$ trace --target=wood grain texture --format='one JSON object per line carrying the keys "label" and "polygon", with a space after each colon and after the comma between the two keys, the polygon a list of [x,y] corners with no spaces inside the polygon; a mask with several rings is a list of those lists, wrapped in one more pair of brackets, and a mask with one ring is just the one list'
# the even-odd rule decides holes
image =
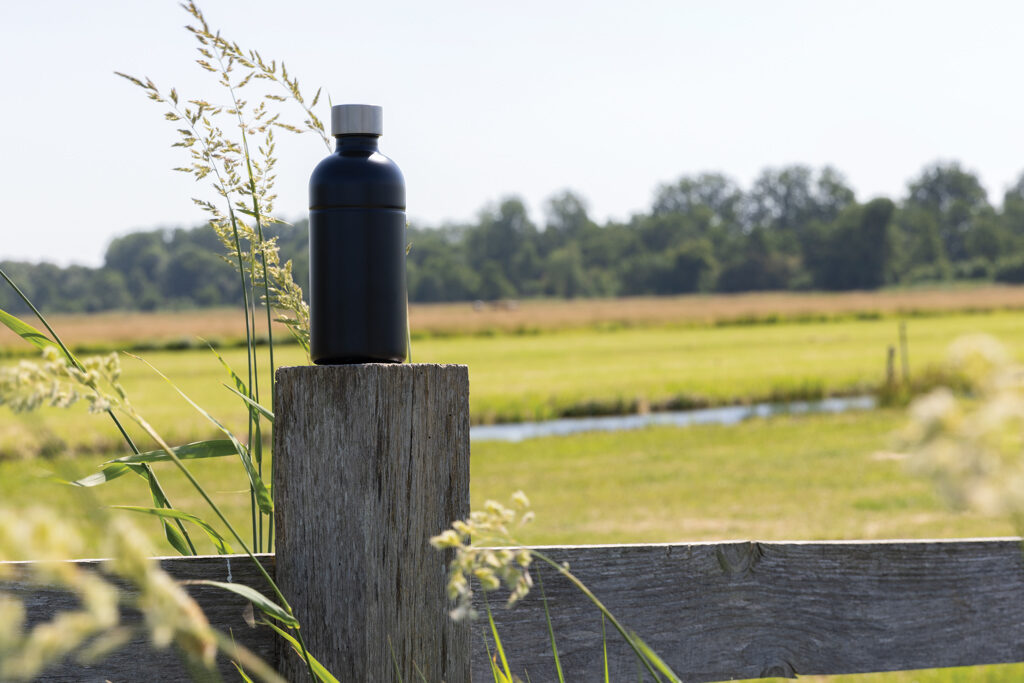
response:
{"label": "wood grain texture", "polygon": [[[458,682],[469,680],[469,627],[449,620],[445,591],[447,557],[429,546],[428,539],[469,513],[469,448],[468,371],[464,365],[360,365],[281,368],[277,373],[275,399],[274,486],[279,586],[296,610],[308,648],[342,681],[420,680]],[[305,674],[296,660],[282,657],[282,672],[291,680],[302,680]]]}
{"label": "wood grain texture", "polygon": [[[687,681],[882,671],[1024,661],[1024,564],[1019,540],[805,543],[750,543],[552,548],[545,551],[557,561],[568,561],[572,569],[627,627],[633,629]],[[563,578],[545,567],[541,569],[566,680],[601,680],[601,614]],[[518,607],[493,611],[501,639],[516,673],[537,682],[556,679],[539,590],[535,590]],[[608,624],[612,680],[636,680],[636,659]],[[483,623],[474,625],[473,674],[478,681],[490,675],[482,642],[487,633]]]}
{"label": "wood grain texture", "polygon": [[[627,626],[638,632],[687,681],[879,671],[1024,661],[1024,565],[1018,540],[872,542],[748,543],[544,548],[549,555],[569,566]],[[601,680],[601,622],[599,612],[563,579],[545,568],[542,573],[562,662],[569,681]],[[508,611],[493,602],[495,619],[514,672],[539,682],[556,679],[538,588],[519,605]],[[98,665],[85,667],[71,663],[50,670],[40,681],[179,681],[187,678],[173,651],[154,651],[143,637]],[[266,628],[248,629],[241,617],[245,602],[232,594],[205,587],[190,586],[212,623],[275,664],[275,643]],[[226,580],[231,580],[263,590],[263,581],[246,557],[163,558],[161,565],[176,578]],[[74,598],[63,592],[3,580],[0,589],[26,601],[32,624],[74,606]],[[608,625],[612,680],[636,680],[636,664],[627,647]],[[489,681],[483,638],[487,629],[477,622],[472,636],[474,680]],[[237,679],[230,664],[221,660],[220,669],[227,681]],[[260,557],[273,576],[274,557]],[[429,662],[435,662],[451,652],[432,652]]]}
{"label": "wood grain texture", "polygon": [[[138,626],[138,636],[101,662],[91,665],[82,665],[70,659],[48,670],[37,680],[77,682],[130,681],[175,682],[190,680],[180,658],[173,649],[158,650],[152,647],[138,613],[126,610],[122,613],[122,623]],[[188,592],[197,600],[213,626],[234,636],[236,641],[252,650],[272,665],[276,665],[275,636],[270,629],[260,626],[251,629],[242,617],[248,601],[232,593],[208,586],[187,586]],[[265,581],[247,556],[161,558],[160,563],[163,569],[179,580],[210,580],[241,583],[269,595]],[[75,597],[59,588],[40,586],[29,581],[28,563],[3,563],[15,568],[15,579],[0,580],[0,592],[9,594],[24,602],[29,626],[50,620],[57,612],[76,609],[78,605]],[[225,680],[238,680],[238,674],[233,665],[224,658],[218,658],[218,669]],[[91,570],[99,571],[101,563],[95,559],[76,562]],[[261,555],[260,559],[272,573],[274,556]]]}

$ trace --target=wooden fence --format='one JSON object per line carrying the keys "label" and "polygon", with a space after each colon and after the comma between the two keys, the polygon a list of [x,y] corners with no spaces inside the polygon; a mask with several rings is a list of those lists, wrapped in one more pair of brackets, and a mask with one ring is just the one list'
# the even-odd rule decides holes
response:
{"label": "wooden fence", "polygon": [[[369,366],[285,368],[277,374],[274,476],[278,538],[278,556],[261,556],[295,608],[311,651],[344,681],[415,680],[444,681],[490,680],[483,624],[455,624],[446,618],[445,558],[427,546],[427,538],[468,512],[469,433],[467,373],[462,366]],[[544,550],[570,567],[626,625],[639,633],[686,681],[882,671],[1024,661],[1024,559],[1017,539],[927,541],[768,543],[744,542],[563,547]],[[602,626],[599,612],[559,575],[541,568],[562,664],[569,680],[601,680]],[[514,673],[536,682],[555,680],[555,670],[539,591],[509,611],[495,605],[494,616]],[[213,623],[275,665],[289,680],[304,680],[301,663],[263,628],[246,626],[244,600],[214,588],[189,586]],[[172,651],[151,652],[143,639],[94,667],[70,666],[52,670],[43,680],[182,680],[186,675]],[[249,559],[238,556],[162,559],[163,567],[176,577],[235,581],[268,592]],[[9,580],[0,586],[26,600],[32,623],[74,603],[68,595]],[[608,630],[612,680],[636,680],[638,666],[623,641]],[[238,676],[225,661],[221,671],[228,680]]]}

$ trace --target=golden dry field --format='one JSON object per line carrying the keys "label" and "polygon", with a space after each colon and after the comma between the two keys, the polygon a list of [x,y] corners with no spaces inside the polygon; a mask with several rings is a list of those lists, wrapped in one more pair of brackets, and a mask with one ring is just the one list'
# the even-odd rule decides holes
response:
{"label": "golden dry field", "polygon": [[[786,292],[571,300],[533,300],[477,304],[467,302],[412,305],[409,312],[413,336],[442,336],[489,333],[514,333],[595,327],[634,327],[674,325],[691,326],[810,320],[851,317],[905,316],[929,315],[943,312],[1009,310],[1024,309],[1024,287],[1002,286],[962,287],[943,289],[901,290],[834,293],[790,293]],[[237,309],[208,309],[176,312],[111,312],[95,314],[56,314],[47,317],[70,346],[112,349],[149,343],[160,346],[171,344],[195,345],[197,338],[227,342],[245,339],[244,320]],[[25,350],[24,343],[6,328],[0,327],[0,351]],[[289,339],[288,332],[279,324],[275,333],[279,339]],[[21,315],[27,321],[37,324],[30,316]]]}
{"label": "golden dry field", "polygon": [[718,324],[811,320],[857,316],[925,315],[943,312],[1024,309],[1024,287],[1001,286],[986,287],[831,293],[797,293],[783,292],[602,299],[552,300],[530,300],[473,306],[466,303],[422,304],[411,307],[410,317],[413,334],[472,334],[489,331],[500,332],[542,331],[599,326],[713,325]]}
{"label": "golden dry field", "polygon": [[[245,340],[245,325],[240,308],[223,308],[168,312],[128,312],[120,311],[89,314],[59,314],[47,315],[48,322],[70,347],[92,347],[112,350],[147,343],[163,346],[176,341],[195,346],[199,337],[215,342]],[[6,328],[0,325],[0,350],[19,352],[29,348],[26,343]],[[41,329],[39,321],[31,314],[20,313],[17,317]],[[284,325],[276,324],[275,335],[282,340],[291,337]],[[266,335],[265,321],[256,333]]]}

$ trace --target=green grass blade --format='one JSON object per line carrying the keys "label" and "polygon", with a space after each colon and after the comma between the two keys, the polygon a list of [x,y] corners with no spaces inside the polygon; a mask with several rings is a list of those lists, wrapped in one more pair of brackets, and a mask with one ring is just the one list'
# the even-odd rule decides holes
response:
{"label": "green grass blade", "polygon": [[488,660],[493,678],[495,683],[505,683],[505,677],[497,667],[496,661],[496,657],[492,654],[488,640],[485,635],[484,642]]}
{"label": "green grass blade", "polygon": [[111,464],[103,466],[100,472],[92,474],[77,480],[68,483],[71,485],[81,487],[92,487],[97,486],[118,478],[133,470],[129,465],[123,464]]}
{"label": "green grass blade", "polygon": [[565,683],[564,675],[559,656],[552,624],[550,616],[548,602],[544,588],[543,581],[539,572],[537,574],[539,585],[541,592],[545,615],[546,623],[559,682]]}
{"label": "green grass blade", "polygon": [[388,645],[391,656],[393,667],[399,683],[404,683],[404,680],[401,671],[393,646],[390,636],[388,636]]}
{"label": "green grass blade", "polygon": [[603,662],[604,678],[605,683],[610,683],[609,668],[606,631],[605,626],[605,618],[603,614],[601,614],[602,636]]}
{"label": "green grass blade", "polygon": [[266,418],[267,418],[272,424],[275,418],[274,413],[260,404],[239,391],[227,385],[224,385],[228,390],[235,394],[245,402],[250,410],[250,411],[255,410]]}
{"label": "green grass blade", "polygon": [[[196,555],[197,551],[181,519],[173,520],[173,527],[166,519],[160,518],[166,538],[171,545],[183,555]],[[128,466],[145,480],[150,490],[154,506],[162,508],[173,509],[156,475],[148,464]],[[182,548],[183,544],[187,545],[187,550]]]}
{"label": "green grass blade", "polygon": [[241,378],[208,341],[203,340],[222,366],[228,373],[234,382],[239,391],[244,394],[248,394],[248,388],[245,381]]}
{"label": "green grass blade", "polygon": [[196,555],[194,549],[191,550],[184,537],[173,525],[162,519],[161,521],[164,531],[165,537],[168,542],[177,552],[183,556]]}
{"label": "green grass blade", "polygon": [[231,663],[234,665],[240,676],[245,683],[254,683],[251,679],[237,662],[232,661]]}
{"label": "green grass blade", "polygon": [[248,600],[263,613],[283,623],[292,628],[297,628],[299,624],[298,620],[285,609],[261,593],[250,587],[242,584],[221,582],[208,580],[190,580],[181,582],[187,585],[206,585],[223,589],[236,594]]}
{"label": "green grass blade", "polygon": [[[635,653],[638,659],[657,682],[661,679],[656,670],[653,662],[649,661],[637,642],[631,637],[630,633],[582,581],[568,570],[566,566],[556,562],[544,553],[534,549],[532,554],[557,571],[585,595],[612,624]],[[675,675],[671,674],[672,680],[679,680]]]}
{"label": "green grass blade", "polygon": [[496,650],[500,658],[502,664],[503,674],[508,681],[512,681],[512,675],[503,648],[499,634],[498,634],[491,610],[485,595],[485,604],[488,620],[492,635],[494,639]]}
{"label": "green grass blade", "polygon": [[644,642],[635,632],[629,630],[629,636],[646,658],[658,671],[666,676],[673,683],[682,683],[682,681],[651,647]]}
{"label": "green grass blade", "polygon": [[[181,459],[196,459],[232,456],[237,453],[234,444],[229,438],[219,440],[209,440],[191,443],[171,449]],[[171,460],[170,456],[160,450],[130,455],[108,461],[107,465],[162,462]]]}
{"label": "green grass blade", "polygon": [[230,439],[244,466],[260,510],[267,514],[273,514],[273,503],[268,489],[256,470],[248,451],[226,427],[204,409],[197,404],[165,375],[154,366],[146,360],[132,354],[126,354],[144,363],[163,379],[187,402],[198,412],[213,424]]}
{"label": "green grass blade", "polygon": [[[339,683],[338,679],[331,674],[313,655],[306,652],[306,656],[316,677],[323,683]],[[270,627],[291,645],[294,651],[302,657],[303,650],[295,638],[275,624],[267,621],[260,622]]]}
{"label": "green grass blade", "polygon": [[235,388],[225,385],[230,390],[244,401],[251,417],[253,410],[257,411],[273,423],[274,417],[272,412],[250,397],[248,388],[245,382],[231,367],[215,349],[207,342],[208,346],[229,374],[235,384]]}
{"label": "green grass blade", "polygon": [[[88,488],[100,485],[120,477],[129,472],[134,472],[147,481],[155,506],[173,509],[163,492],[153,472],[145,465],[114,462],[104,465],[100,472],[66,483],[73,486]],[[196,555],[196,550],[182,524],[180,520],[175,520],[176,528],[163,519],[161,521],[166,538],[173,548],[183,555]]]}
{"label": "green grass blade", "polygon": [[35,328],[16,317],[0,309],[0,322],[22,338],[36,346],[41,350],[51,347],[61,349],[57,343]]}
{"label": "green grass blade", "polygon": [[117,505],[112,508],[156,516],[162,519],[167,519],[187,521],[201,528],[208,536],[220,553],[229,554],[233,552],[229,543],[209,524],[195,515],[180,510],[164,508],[150,508],[138,506],[127,506]]}

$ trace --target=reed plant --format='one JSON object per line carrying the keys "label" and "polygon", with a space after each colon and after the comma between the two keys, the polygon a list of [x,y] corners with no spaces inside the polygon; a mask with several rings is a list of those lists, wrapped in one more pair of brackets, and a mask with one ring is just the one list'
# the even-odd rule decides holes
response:
{"label": "reed plant", "polygon": [[[226,97],[224,104],[182,97],[174,87],[164,90],[147,78],[118,73],[165,107],[164,118],[178,127],[179,140],[173,144],[187,153],[187,163],[175,169],[207,182],[212,198],[194,197],[225,249],[224,257],[237,271],[246,335],[247,369],[239,374],[218,356],[232,385],[227,387],[241,401],[248,418],[247,439],[240,439],[165,377],[172,388],[226,437],[172,447],[135,407],[121,381],[120,356],[77,358],[26,295],[2,269],[0,275],[36,316],[47,333],[1,310],[0,321],[43,353],[42,362],[23,361],[0,374],[0,402],[19,412],[43,406],[68,407],[84,401],[92,412],[107,413],[132,453],[104,464],[96,474],[70,483],[82,488],[96,486],[131,472],[143,477],[151,492],[154,506],[121,508],[159,518],[169,544],[184,556],[197,554],[186,524],[207,533],[220,553],[233,552],[232,542],[251,558],[275,597],[274,601],[247,587],[234,584],[217,584],[250,600],[269,619],[284,627],[281,633],[294,642],[314,680],[335,680],[307,651],[291,607],[254,553],[273,550],[273,501],[265,479],[263,433],[274,417],[261,403],[261,374],[267,378],[263,385],[273,395],[275,316],[309,355],[308,307],[292,277],[291,262],[282,263],[274,238],[268,238],[264,228],[277,221],[273,214],[276,150],[275,131],[313,132],[330,148],[322,123],[313,112],[320,91],[309,102],[283,64],[265,60],[257,51],[246,51],[211,28],[194,1],[182,5],[193,21],[186,27],[197,43],[198,67],[213,74]],[[188,459],[238,456],[250,490],[251,536],[247,542],[184,463]],[[175,508],[164,492],[152,465],[170,461],[198,492],[227,533],[227,539],[202,517]],[[158,447],[142,453],[121,422],[127,418]],[[301,125],[286,122],[278,108],[282,103],[297,104],[302,114]],[[265,323],[267,363],[260,361],[257,329]]]}
{"label": "reed plant", "polygon": [[[475,619],[480,615],[474,606],[474,584],[484,592],[484,605],[494,648],[494,654],[488,651],[494,683],[510,683],[520,680],[513,674],[485,594],[504,588],[508,591],[506,606],[510,608],[528,594],[534,585],[530,570],[534,560],[538,560],[567,580],[595,606],[601,615],[605,675],[607,681],[607,648],[604,633],[605,619],[609,622],[632,650],[640,666],[656,681],[677,683],[681,680],[672,670],[638,634],[626,628],[592,591],[571,571],[567,563],[559,562],[541,550],[524,546],[515,539],[515,531],[534,520],[528,497],[521,491],[516,491],[507,507],[494,500],[487,500],[483,509],[472,512],[467,519],[454,521],[451,528],[432,538],[430,543],[437,549],[454,553],[449,565],[447,589],[449,598],[455,604],[450,614],[453,620]],[[542,597],[550,642],[558,679],[564,683],[564,676],[546,597],[541,583]]]}
{"label": "reed plant", "polygon": [[[245,439],[234,433],[146,360],[127,354],[167,381],[168,387],[219,431],[223,437],[173,447],[135,405],[122,381],[121,355],[81,357],[72,352],[27,295],[1,268],[0,275],[34,314],[45,331],[2,310],[0,323],[37,348],[43,359],[0,368],[0,402],[17,411],[86,404],[90,412],[107,415],[131,454],[104,462],[94,474],[67,483],[85,491],[126,475],[138,475],[151,492],[152,506],[113,506],[120,510],[158,519],[168,543],[183,556],[197,554],[191,533],[205,533],[219,553],[243,552],[254,562],[273,598],[244,585],[207,581],[199,582],[243,596],[262,614],[261,622],[291,644],[313,680],[337,681],[307,650],[293,609],[255,554],[274,550],[273,501],[264,466],[263,434],[275,419],[264,398],[274,393],[274,322],[285,325],[293,340],[309,354],[309,312],[289,262],[282,263],[276,244],[265,229],[277,220],[273,215],[277,131],[315,134],[330,151],[330,141],[315,111],[321,92],[308,99],[283,63],[268,60],[211,29],[199,7],[191,1],[182,5],[192,21],[186,28],[197,43],[197,66],[213,75],[226,97],[222,104],[184,97],[173,87],[164,90],[147,78],[118,73],[164,108],[164,118],[176,126],[180,138],[173,144],[186,152],[188,162],[176,169],[207,183],[211,198],[194,197],[223,246],[225,259],[237,270],[244,322],[247,368],[238,373],[210,346],[225,371],[226,389],[241,403],[248,419]],[[125,630],[116,617],[117,589],[101,578],[65,562],[58,571],[48,561],[38,565],[42,580],[68,587],[80,597],[83,609],[58,616],[54,628],[23,632],[24,606],[0,594],[0,678],[31,678],[52,661],[84,648],[97,656],[125,642]],[[569,570],[537,550],[483,549],[478,543],[495,538],[513,542],[507,531],[509,523],[529,519],[528,500],[518,493],[511,509],[493,503],[433,540],[437,547],[457,550],[448,589],[457,602],[454,617],[470,617],[470,577],[488,591],[505,582],[518,599],[532,587],[528,566],[534,557],[551,566],[588,596],[629,645],[654,679],[679,680],[637,636],[627,630]],[[145,544],[133,543],[120,518],[111,518],[111,570],[135,584],[155,644],[179,643],[195,676],[216,679],[212,668],[218,649],[231,658],[243,679],[280,680],[276,673],[252,654],[212,629],[182,587],[157,569]],[[249,535],[236,528],[186,464],[189,460],[237,456],[250,491],[251,527]],[[155,469],[166,465],[176,467],[206,503],[220,527],[198,514],[177,509],[168,498]],[[0,559],[6,543],[49,534],[40,528],[12,535],[0,524]],[[46,561],[76,554],[72,546],[36,547]],[[142,452],[125,425],[139,429],[157,448]],[[496,629],[493,642],[502,654],[502,680],[513,680]],[[279,105],[298,106],[300,123],[287,122]],[[62,647],[46,649],[55,632],[65,636]],[[10,522],[20,516],[0,511],[0,522]],[[557,648],[549,620],[552,647],[557,660]],[[266,346],[257,344],[265,325]],[[47,519],[46,512],[28,518]]]}

